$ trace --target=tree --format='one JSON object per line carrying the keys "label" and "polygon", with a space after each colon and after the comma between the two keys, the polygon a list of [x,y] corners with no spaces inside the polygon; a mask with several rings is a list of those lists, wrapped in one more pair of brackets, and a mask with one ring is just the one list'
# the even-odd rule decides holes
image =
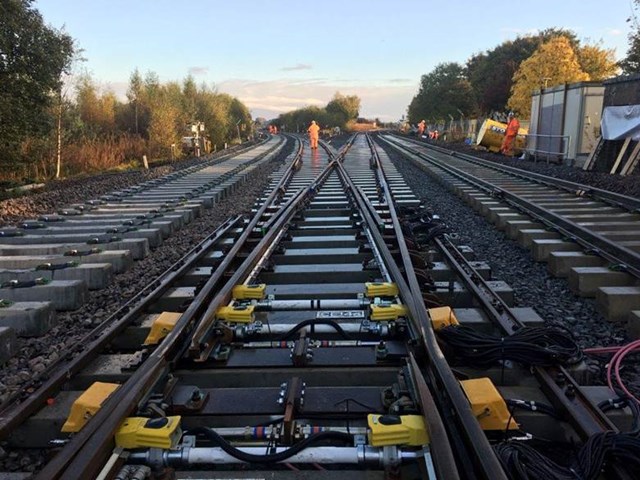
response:
{"label": "tree", "polygon": [[116,127],[115,116],[117,100],[115,96],[112,92],[108,92],[100,94],[94,82],[90,76],[85,75],[80,78],[76,87],[77,92],[76,101],[79,115],[84,125],[84,134],[89,137],[96,137],[115,132]]}
{"label": "tree", "polygon": [[198,90],[195,82],[193,76],[189,75],[183,82],[182,90],[183,100],[183,111],[185,115],[185,122],[190,124],[200,120],[197,117],[197,110],[196,103],[198,92]]}
{"label": "tree", "polygon": [[416,123],[423,119],[437,121],[446,119],[450,116],[458,117],[461,113],[467,116],[474,114],[477,109],[471,85],[464,75],[464,69],[459,63],[451,62],[438,64],[431,73],[422,76],[419,90],[409,106],[408,113],[410,122]]}
{"label": "tree", "polygon": [[326,106],[326,111],[332,118],[330,122],[333,126],[337,126],[344,128],[348,122],[357,119],[359,113],[361,101],[358,96],[345,96],[336,91],[331,101]]}
{"label": "tree", "polygon": [[13,166],[21,160],[20,145],[29,135],[44,136],[50,131],[54,124],[50,106],[55,102],[55,93],[60,91],[61,74],[70,67],[74,46],[72,38],[65,33],[46,26],[40,14],[33,6],[33,0],[5,0],[0,3],[0,81],[0,141],[0,156]]}
{"label": "tree", "polygon": [[513,76],[522,62],[532,54],[539,44],[536,37],[520,37],[515,40],[505,42],[492,50],[472,56],[466,63],[466,73],[471,84],[480,111],[485,113],[504,110],[509,97]]}
{"label": "tree", "polygon": [[166,157],[170,156],[171,150],[171,145],[177,143],[181,132],[181,122],[179,106],[175,105],[169,89],[165,87],[158,87],[153,98],[150,111],[151,111],[149,130],[149,147],[152,154],[157,157]]}
{"label": "tree", "polygon": [[513,77],[523,61],[530,57],[541,44],[555,37],[562,36],[567,38],[572,46],[577,46],[579,42],[575,33],[569,30],[558,28],[548,28],[534,35],[522,36],[512,40],[508,40],[494,48],[483,53],[473,55],[466,63],[466,75],[472,86],[479,109],[483,113],[488,113],[492,111],[504,111],[508,101],[513,83]]}
{"label": "tree", "polygon": [[590,80],[589,75],[582,70],[575,51],[568,38],[561,36],[551,39],[539,47],[529,59],[523,61],[513,78],[514,83],[508,103],[509,107],[525,117],[530,116],[531,100],[531,94],[533,90],[561,84]]}
{"label": "tree", "polygon": [[633,23],[633,28],[628,37],[629,43],[629,48],[626,56],[619,64],[625,74],[629,74],[640,73],[640,25],[637,18],[636,13],[640,8],[640,0],[634,0],[634,11],[630,18],[627,19],[627,22]]}
{"label": "tree", "polygon": [[619,67],[615,59],[615,51],[612,49],[605,49],[597,45],[589,45],[579,46],[574,48],[581,68],[589,77],[590,81],[602,81],[618,74]]}
{"label": "tree", "polygon": [[[127,97],[132,108],[134,120],[134,126],[133,131],[137,136],[140,132],[140,112],[142,108],[140,104],[143,94],[143,80],[138,69],[136,68],[130,77],[129,86],[127,92]],[[146,126],[147,122],[145,122],[145,128]],[[146,112],[148,116],[148,112]]]}
{"label": "tree", "polygon": [[[230,126],[240,132],[246,132],[246,135],[249,135],[252,124],[250,112],[246,106],[236,98],[233,98],[230,105],[229,112],[229,119],[234,124]],[[238,134],[239,138],[241,136],[239,132]]]}

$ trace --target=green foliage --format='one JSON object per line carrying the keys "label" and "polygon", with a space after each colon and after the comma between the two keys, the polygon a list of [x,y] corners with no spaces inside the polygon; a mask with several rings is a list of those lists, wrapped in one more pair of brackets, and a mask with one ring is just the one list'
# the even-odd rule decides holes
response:
{"label": "green foliage", "polygon": [[497,47],[484,53],[480,53],[473,56],[467,61],[466,68],[467,75],[475,95],[480,111],[485,113],[504,110],[509,96],[512,83],[512,78],[521,62],[530,56],[538,46],[537,38],[531,37],[520,37],[515,40],[504,42]]}
{"label": "green foliage", "polygon": [[[530,111],[531,91],[544,85],[543,78],[547,78],[547,87],[573,79],[601,81],[617,73],[618,68],[614,60],[614,52],[596,44],[582,44],[573,31],[560,28],[549,28],[535,35],[524,36],[504,42],[492,49],[472,55],[467,61],[464,68],[455,63],[442,63],[429,73],[422,76],[419,90],[408,107],[409,122],[416,123],[423,119],[433,121],[448,120],[449,115],[459,119],[461,113],[465,115],[486,114],[505,111],[508,107],[515,108],[525,115]],[[545,64],[539,63],[525,75],[521,72],[522,65],[544,45],[560,37],[571,54],[555,55],[550,52],[545,58]],[[575,75],[569,73],[564,63],[567,55],[571,57]],[[521,84],[517,89],[516,80]]]}
{"label": "green foliage", "polygon": [[637,30],[629,35],[629,48],[626,57],[621,61],[619,65],[623,72],[628,75],[640,73],[640,29]]}
{"label": "green foliage", "polygon": [[331,117],[330,123],[334,126],[339,126],[343,129],[349,121],[357,119],[360,108],[360,98],[354,95],[352,96],[344,96],[337,91],[332,100],[327,104],[326,109],[327,114]]}
{"label": "green foliage", "polygon": [[423,119],[433,121],[448,120],[450,116],[457,118],[462,114],[468,116],[476,113],[477,107],[470,82],[464,77],[464,69],[459,63],[452,62],[438,64],[431,73],[422,76],[419,90],[412,100],[408,110],[408,115],[411,122],[416,123]]}
{"label": "green foliage", "polygon": [[508,40],[488,51],[473,55],[466,63],[466,74],[473,88],[480,111],[486,113],[493,111],[504,111],[513,85],[513,77],[522,62],[531,56],[541,44],[557,36],[565,36],[573,46],[579,44],[576,34],[570,30],[555,28],[549,28],[536,35],[518,37],[514,40]]}
{"label": "green foliage", "polygon": [[[238,138],[238,129],[244,139],[251,135],[252,122],[248,108],[237,99],[204,86],[198,88],[190,75],[182,83],[174,82],[162,84],[155,72],[149,72],[143,77],[137,69],[131,74],[126,103],[119,101],[112,91],[102,91],[88,74],[82,75],[75,81],[75,99],[68,98],[62,83],[63,74],[68,74],[75,52],[73,40],[66,34],[46,26],[40,14],[33,6],[35,0],[1,0],[0,5],[0,126],[0,169],[7,178],[31,175],[46,177],[55,174],[58,157],[65,174],[119,167],[146,154],[150,157],[168,157],[179,152],[180,137],[191,135],[189,125],[202,121],[207,128],[202,134],[217,146]],[[172,144],[179,148],[172,150]]]}
{"label": "green foliage", "polygon": [[359,114],[361,100],[357,95],[346,96],[336,92],[330,102],[323,108],[315,106],[309,106],[289,112],[280,115],[275,123],[288,131],[299,132],[306,132],[310,123],[314,120],[324,129],[338,127],[345,129],[348,123],[356,120]]}
{"label": "green foliage", "polygon": [[61,88],[61,76],[69,67],[74,51],[73,40],[65,33],[46,26],[40,14],[33,6],[33,0],[3,0],[0,4],[0,103],[0,156],[10,166],[15,167],[18,162],[25,161],[21,151],[21,144],[30,135],[46,135],[51,129],[53,122],[48,110],[54,99],[54,93]]}
{"label": "green foliage", "polygon": [[622,68],[624,74],[635,74],[640,73],[640,24],[637,15],[640,10],[640,0],[634,0],[634,11],[631,17],[627,19],[627,22],[633,23],[634,27],[628,36],[629,46],[626,56],[619,64],[620,68]]}

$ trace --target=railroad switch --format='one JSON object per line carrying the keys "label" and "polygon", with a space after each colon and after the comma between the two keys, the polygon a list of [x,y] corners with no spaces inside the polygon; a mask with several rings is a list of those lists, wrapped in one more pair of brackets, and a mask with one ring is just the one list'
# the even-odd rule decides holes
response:
{"label": "railroad switch", "polygon": [[365,282],[366,295],[368,298],[383,297],[394,297],[400,293],[396,284],[391,282]]}
{"label": "railroad switch", "polygon": [[407,307],[403,305],[397,304],[380,304],[376,305],[370,305],[371,312],[370,317],[371,321],[394,321],[401,317],[406,317],[408,313]]}
{"label": "railroad switch", "polygon": [[471,405],[472,410],[479,422],[483,430],[508,430],[519,429],[518,425],[510,413],[506,403],[497,389],[489,378],[485,378],[473,379],[460,381],[462,387]]}
{"label": "railroad switch", "polygon": [[155,320],[152,325],[148,335],[142,345],[155,345],[157,344],[172,331],[182,314],[174,312],[162,312]]}
{"label": "railroad switch", "polygon": [[232,291],[232,295],[235,300],[261,300],[265,298],[266,294],[266,284],[258,284],[256,285],[236,285]]}
{"label": "railroad switch", "polygon": [[60,432],[67,433],[75,433],[80,431],[91,417],[95,415],[100,409],[102,404],[120,385],[111,383],[95,382],[77,398],[72,405],[69,415]]}
{"label": "railroad switch", "polygon": [[122,423],[116,432],[115,437],[116,446],[127,449],[142,448],[146,447],[155,448],[167,449],[176,447],[183,433],[180,426],[181,416],[171,416],[169,417],[152,418],[140,417],[129,417]]}
{"label": "railroad switch", "polygon": [[218,309],[215,316],[220,320],[237,323],[250,323],[254,321],[254,313],[255,305],[236,305],[232,306],[225,306]]}
{"label": "railroad switch", "polygon": [[456,317],[453,311],[450,307],[446,306],[444,307],[440,307],[432,308],[428,309],[428,313],[430,317],[434,330],[438,330],[447,326],[455,325],[459,325],[459,322]]}
{"label": "railroad switch", "polygon": [[421,446],[428,444],[429,440],[424,419],[421,415],[389,415],[369,414],[367,418],[369,427],[368,436],[370,446],[385,446],[398,445]]}

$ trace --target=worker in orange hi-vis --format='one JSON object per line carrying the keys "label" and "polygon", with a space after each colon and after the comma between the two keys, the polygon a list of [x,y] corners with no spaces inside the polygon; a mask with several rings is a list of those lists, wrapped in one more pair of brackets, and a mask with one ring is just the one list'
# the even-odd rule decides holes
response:
{"label": "worker in orange hi-vis", "polygon": [[422,138],[422,136],[425,130],[426,126],[425,120],[420,120],[422,121],[418,123],[418,130],[417,134],[418,138]]}
{"label": "worker in orange hi-vis", "polygon": [[319,134],[320,127],[317,125],[315,120],[314,119],[308,129],[310,143],[311,149],[316,149],[318,148],[318,144]]}
{"label": "worker in orange hi-vis", "polygon": [[504,155],[513,156],[513,146],[519,130],[520,126],[519,122],[515,116],[513,112],[509,112],[508,118],[508,122],[503,141],[501,147],[500,152]]}

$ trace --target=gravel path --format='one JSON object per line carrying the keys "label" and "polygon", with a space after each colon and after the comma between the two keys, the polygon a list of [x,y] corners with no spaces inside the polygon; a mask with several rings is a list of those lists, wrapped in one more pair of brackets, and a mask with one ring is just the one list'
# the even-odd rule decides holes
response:
{"label": "gravel path", "polygon": [[[596,309],[595,300],[576,296],[570,291],[566,280],[552,277],[547,271],[546,264],[534,262],[529,252],[507,237],[444,186],[408,160],[389,148],[382,146],[414,192],[432,212],[439,215],[449,227],[450,231],[459,235],[459,244],[470,245],[479,260],[487,261],[491,266],[493,278],[507,282],[514,290],[516,307],[533,307],[548,325],[557,324],[569,328],[574,334],[582,347],[616,345],[628,341],[625,330],[607,321]],[[637,372],[631,372],[629,379],[633,387],[640,388]],[[595,367],[597,362],[588,360]]]}

